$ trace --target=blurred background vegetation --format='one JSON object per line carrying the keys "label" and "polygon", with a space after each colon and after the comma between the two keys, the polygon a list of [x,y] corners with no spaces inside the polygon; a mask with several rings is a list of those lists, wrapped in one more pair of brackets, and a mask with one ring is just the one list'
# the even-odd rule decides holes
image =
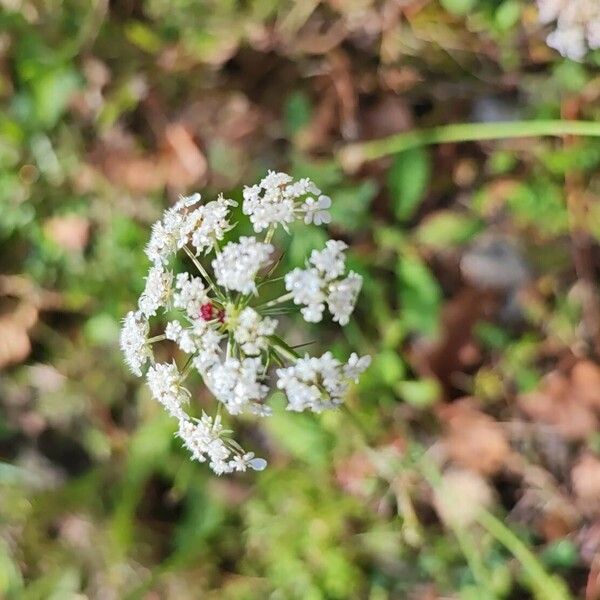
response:
{"label": "blurred background vegetation", "polygon": [[[600,252],[600,142],[591,138],[532,138],[416,148],[345,171],[337,150],[350,143],[443,124],[562,118],[595,121],[600,115],[600,54],[575,64],[546,47],[534,2],[518,0],[117,0],[0,0],[0,597],[10,599],[347,599],[600,599],[600,366],[600,305],[596,289]],[[123,366],[117,345],[121,317],[134,305],[147,265],[143,250],[152,221],[181,193],[200,191],[208,199],[222,189],[239,199],[242,185],[255,182],[269,167],[309,176],[334,199],[330,235],[351,244],[351,266],[366,280],[354,321],[342,330],[320,326],[307,334],[313,348],[373,354],[373,364],[347,402],[352,414],[291,415],[280,409],[267,421],[239,420],[233,423],[244,446],[270,459],[267,471],[218,479],[179,448],[170,422]],[[287,266],[298,265],[325,233],[304,227],[288,239]],[[197,402],[212,405],[198,383]],[[298,340],[307,341],[305,326],[298,324]]]}

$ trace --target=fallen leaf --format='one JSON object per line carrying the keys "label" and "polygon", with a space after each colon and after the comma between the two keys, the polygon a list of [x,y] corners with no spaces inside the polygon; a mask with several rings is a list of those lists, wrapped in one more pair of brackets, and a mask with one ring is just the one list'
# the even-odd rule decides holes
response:
{"label": "fallen leaf", "polygon": [[21,303],[13,310],[0,316],[0,368],[2,368],[22,362],[29,354],[31,350],[31,345],[27,331],[37,322],[38,315],[38,311],[33,305],[25,303]]}
{"label": "fallen leaf", "polygon": [[443,442],[448,455],[457,464],[482,474],[489,475],[496,473],[502,469],[511,454],[511,450],[503,429],[500,424],[490,417],[473,407],[468,398],[442,408],[440,412],[447,427]]}
{"label": "fallen leaf", "polygon": [[443,522],[450,527],[465,527],[475,522],[480,511],[490,506],[493,500],[492,490],[484,479],[478,474],[470,470],[452,468],[443,473],[440,484],[434,490],[434,504],[437,512]]}
{"label": "fallen leaf", "polygon": [[600,515],[600,459],[589,453],[585,453],[579,459],[573,467],[571,471],[571,483],[578,502],[579,507],[582,512],[587,515]]}
{"label": "fallen leaf", "polygon": [[544,378],[540,389],[518,396],[518,405],[525,414],[533,420],[554,427],[561,435],[570,440],[583,440],[596,431],[598,426],[598,419],[592,408],[584,402],[569,378],[558,371],[553,371]]}

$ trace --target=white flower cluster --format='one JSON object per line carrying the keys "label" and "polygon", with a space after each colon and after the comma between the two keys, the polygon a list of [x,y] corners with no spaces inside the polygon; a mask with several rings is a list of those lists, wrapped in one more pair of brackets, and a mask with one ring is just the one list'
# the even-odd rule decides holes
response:
{"label": "white flower cluster", "polygon": [[243,208],[244,214],[249,215],[250,220],[256,232],[260,232],[271,226],[280,224],[285,228],[299,216],[302,216],[306,224],[314,223],[318,225],[329,223],[331,219],[328,209],[331,205],[331,199],[322,193],[308,177],[295,182],[290,175],[270,171],[258,184],[244,189],[243,194],[244,199]]}
{"label": "white flower cluster", "polygon": [[353,271],[349,272],[347,277],[341,278],[345,271],[345,260],[344,251],[348,246],[342,241],[329,240],[322,251],[313,250],[309,260],[310,265],[306,270],[296,268],[285,276],[285,284],[293,299],[295,304],[306,305],[300,310],[306,322],[321,322],[326,302],[334,320],[342,325],[346,325],[353,310],[362,285],[362,277]]}
{"label": "white flower cluster", "polygon": [[[318,224],[328,223],[330,202],[309,179],[294,180],[287,174],[270,172],[259,184],[244,190],[243,213],[248,215],[256,234],[266,231],[262,241],[253,236],[223,243],[225,233],[231,230],[230,210],[236,203],[221,196],[216,200],[202,205],[199,194],[180,199],[153,227],[146,253],[152,262],[137,309],[126,314],[121,334],[121,347],[127,364],[134,374],[141,377],[147,364],[146,378],[151,394],[179,424],[178,435],[195,460],[208,463],[216,474],[263,469],[267,462],[240,448],[223,427],[219,415],[213,418],[202,412],[200,418],[195,418],[189,390],[184,385],[191,371],[196,371],[222,407],[232,416],[247,413],[268,417],[272,411],[266,403],[271,375],[278,378],[277,386],[286,392],[289,411],[311,410],[317,412],[341,405],[349,387],[369,364],[371,358],[352,355],[347,363],[340,362],[328,351],[319,358],[300,355],[275,333],[279,322],[273,317],[298,304],[306,321],[320,322],[326,305],[335,320],[343,326],[348,323],[362,284],[361,276],[353,272],[345,273],[345,242],[329,240],[323,250],[312,252],[305,269],[295,269],[283,277],[271,276],[278,264],[271,238],[279,224],[285,229],[295,219]],[[155,362],[153,345],[167,340],[189,356],[181,370],[174,362]],[[170,268],[174,255],[180,251],[184,253],[197,272],[174,274]],[[266,302],[260,299],[259,290],[270,289],[283,278],[287,292]],[[167,325],[151,337],[154,328],[149,319],[157,316]],[[212,260],[202,260],[208,253],[214,253]]]}
{"label": "white flower cluster", "polygon": [[596,0],[537,0],[540,22],[545,23],[556,21],[556,29],[547,36],[547,44],[565,56],[574,60],[583,60],[588,49],[595,49],[600,48],[600,2]]}
{"label": "white flower cluster", "polygon": [[279,388],[285,390],[289,400],[289,409],[294,411],[301,412],[307,409],[318,412],[337,406],[342,403],[350,381],[355,380],[369,364],[371,358],[367,356],[360,358],[353,352],[347,364],[340,363],[329,351],[319,358],[306,356],[289,367],[277,370]]}

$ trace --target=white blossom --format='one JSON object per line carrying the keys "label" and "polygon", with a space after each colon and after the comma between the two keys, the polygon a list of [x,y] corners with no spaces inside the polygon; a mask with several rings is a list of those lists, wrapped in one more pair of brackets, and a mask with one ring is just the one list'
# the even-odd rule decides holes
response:
{"label": "white blossom", "polygon": [[342,326],[347,324],[355,306],[362,284],[362,277],[351,271],[345,279],[337,279],[345,272],[345,260],[344,251],[348,246],[341,241],[329,240],[322,251],[313,250],[308,262],[314,266],[304,269],[296,268],[285,276],[285,287],[291,294],[295,304],[304,305],[301,311],[303,318],[308,322],[321,322],[326,302],[335,322],[339,322]]}
{"label": "white blossom", "polygon": [[208,293],[201,278],[192,276],[188,272],[178,273],[176,278],[175,291],[173,297],[173,305],[184,310],[190,319],[196,319],[199,315],[201,306],[208,301]]}
{"label": "white blossom", "polygon": [[181,197],[177,203],[171,208],[165,211],[162,219],[153,224],[151,237],[145,251],[150,260],[156,264],[166,264],[174,253],[186,243],[191,225],[189,215],[186,211],[201,200],[200,194],[193,194],[192,196],[186,197]]}
{"label": "white blossom", "polygon": [[[321,196],[320,190],[307,178],[294,182],[291,176],[284,173],[270,171],[259,184],[245,188],[243,192],[243,213],[248,215],[257,234],[271,226],[282,225],[287,231],[287,225],[303,214],[307,223],[314,221],[317,224],[329,222],[329,215],[326,211],[331,201],[325,196]],[[308,193],[319,196],[318,201],[312,198],[301,201]]]}
{"label": "white blossom", "polygon": [[166,339],[173,341],[178,342],[183,331],[183,327],[179,321],[171,321],[166,324],[165,330],[165,335]]}
{"label": "white blossom", "polygon": [[164,270],[162,264],[155,264],[149,270],[146,280],[145,288],[139,299],[138,305],[139,309],[144,316],[149,317],[156,315],[158,309],[169,305],[171,299],[172,289],[173,275],[170,271]]}
{"label": "white blossom", "polygon": [[157,363],[149,368],[146,376],[148,385],[152,394],[153,398],[162,404],[169,414],[177,418],[182,418],[185,414],[183,410],[182,405],[188,402],[190,397],[189,391],[183,387],[181,375],[178,370],[176,365],[171,363]]}
{"label": "white blossom", "polygon": [[216,239],[219,241],[223,239],[225,233],[231,229],[231,225],[228,220],[229,212],[229,207],[238,205],[233,200],[225,199],[221,194],[216,201],[212,201],[201,207],[201,214],[196,227],[191,235],[191,243],[199,254],[202,251],[206,252],[213,248]]}
{"label": "white blossom", "polygon": [[259,355],[262,351],[267,349],[269,342],[267,338],[274,334],[277,325],[277,321],[268,317],[263,317],[251,307],[245,307],[237,317],[234,324],[234,339],[240,346],[242,350],[246,355],[251,356]]}
{"label": "white blossom", "polygon": [[588,49],[595,49],[600,47],[600,3],[596,0],[537,0],[540,22],[545,23],[556,21],[556,29],[547,36],[547,42],[549,46],[559,51],[562,55],[575,60],[583,60]]}
{"label": "white blossom", "polygon": [[331,282],[328,287],[327,304],[334,321],[338,322],[343,326],[348,324],[350,316],[354,309],[358,295],[362,286],[362,277],[351,270],[346,278],[338,281]]}
{"label": "white blossom", "polygon": [[324,249],[320,251],[314,250],[312,252],[309,261],[323,276],[326,281],[332,280],[342,275],[345,270],[345,260],[344,251],[348,247],[343,241],[333,240],[328,240]]}
{"label": "white blossom", "polygon": [[325,195],[321,195],[316,199],[309,195],[302,205],[302,208],[305,212],[304,220],[305,224],[313,223],[316,225],[327,224],[331,222],[331,216],[328,211],[331,206],[331,198]]}
{"label": "white blossom", "polygon": [[218,284],[229,290],[238,291],[244,294],[256,293],[255,279],[258,272],[267,262],[274,249],[272,245],[256,241],[255,237],[240,237],[239,242],[229,242],[211,263],[213,267]]}
{"label": "white blossom", "polygon": [[152,355],[148,342],[149,324],[140,312],[129,311],[124,319],[120,337],[120,346],[125,358],[125,360],[131,371],[138,376],[142,375],[141,369]]}
{"label": "white blossom", "polygon": [[193,358],[193,363],[196,369],[202,374],[219,361],[221,352],[220,343],[224,336],[212,327],[207,327],[201,335],[197,335],[196,340],[196,354]]}
{"label": "white blossom", "polygon": [[[296,180],[284,173],[270,171],[259,184],[245,188],[243,209],[257,233],[267,229],[263,242],[255,237],[241,237],[222,246],[218,244],[231,229],[230,209],[236,203],[221,196],[203,205],[199,194],[181,198],[154,224],[146,252],[152,262],[136,311],[129,312],[124,319],[120,342],[126,363],[136,375],[141,376],[143,367],[149,362],[146,378],[151,394],[179,424],[178,435],[195,460],[208,463],[216,474],[265,469],[266,461],[244,451],[223,427],[220,416],[212,418],[205,414],[199,419],[192,418],[187,409],[191,396],[184,382],[193,367],[217,400],[231,416],[247,412],[264,418],[272,413],[266,401],[269,390],[269,367],[275,360],[279,365],[277,386],[287,393],[289,411],[319,411],[341,404],[351,381],[356,381],[371,359],[352,354],[345,365],[328,352],[319,357],[297,358],[292,348],[274,333],[279,323],[272,316],[283,310],[279,305],[292,299],[307,322],[320,322],[327,306],[334,320],[343,326],[349,322],[362,282],[361,277],[352,271],[345,275],[345,242],[329,240],[322,250],[311,252],[304,269],[294,269],[283,277],[287,293],[266,302],[259,297],[259,290],[283,278],[274,274],[278,264],[270,265],[274,247],[269,243],[277,225],[285,227],[296,219],[319,225],[329,223],[331,201],[307,178]],[[186,358],[181,372],[175,362],[156,362],[151,349],[163,340],[172,341]],[[168,266],[179,250],[187,253],[198,273],[179,272],[175,278]],[[169,316],[163,332],[149,339],[150,319],[161,313]],[[265,274],[259,285],[256,280],[260,272]],[[210,260],[203,257],[214,252]]]}
{"label": "white blossom", "polygon": [[340,363],[329,351],[319,358],[307,356],[300,359],[292,366],[276,370],[279,378],[277,386],[285,391],[288,399],[287,409],[292,411],[301,412],[307,409],[317,412],[337,406],[342,403],[350,382],[358,377],[370,365],[370,356],[365,356],[359,359],[354,353],[346,365]]}
{"label": "white blossom", "polygon": [[255,457],[253,453],[240,453],[227,444],[223,438],[228,432],[223,430],[219,415],[214,420],[203,412],[202,419],[185,418],[180,420],[179,425],[178,435],[194,459],[200,462],[208,461],[214,472],[219,475],[236,471],[244,471],[248,468],[260,471],[266,467],[266,460]]}
{"label": "white blossom", "polygon": [[205,381],[218,400],[224,404],[230,414],[235,415],[240,414],[248,410],[252,411],[252,406],[259,404],[265,397],[269,389],[262,381],[264,373],[264,367],[259,358],[246,358],[241,361],[235,358],[229,357],[223,362],[215,364],[205,375]]}

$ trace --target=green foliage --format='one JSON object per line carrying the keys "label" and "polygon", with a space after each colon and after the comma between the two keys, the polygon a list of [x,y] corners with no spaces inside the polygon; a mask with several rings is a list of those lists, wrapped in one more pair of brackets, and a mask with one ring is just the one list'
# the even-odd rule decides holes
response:
{"label": "green foliage", "polygon": [[410,219],[417,209],[426,191],[430,181],[431,168],[428,150],[421,148],[416,148],[401,153],[396,156],[388,174],[388,184],[393,204],[393,208],[396,215],[402,221]]}

